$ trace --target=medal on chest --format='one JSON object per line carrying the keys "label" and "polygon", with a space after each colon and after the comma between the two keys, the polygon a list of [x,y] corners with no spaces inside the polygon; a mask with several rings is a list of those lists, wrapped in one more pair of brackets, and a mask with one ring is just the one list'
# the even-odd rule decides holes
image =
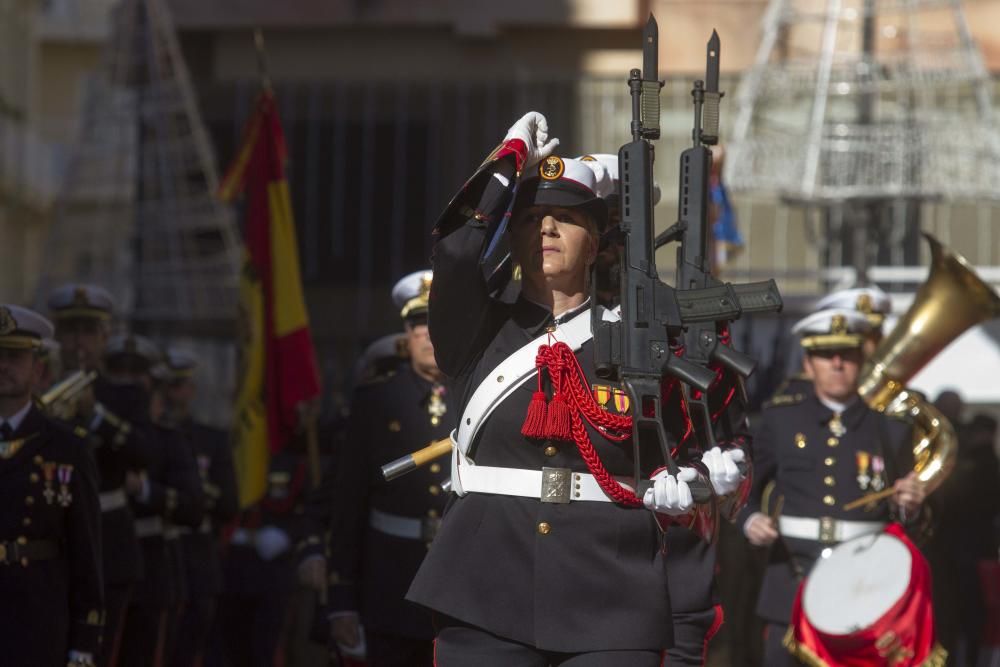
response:
{"label": "medal on chest", "polygon": [[885,463],[883,457],[879,456],[872,456],[872,467],[873,477],[871,482],[871,486],[874,491],[880,491],[886,486],[885,471]]}
{"label": "medal on chest", "polygon": [[444,400],[446,389],[443,385],[435,384],[431,391],[427,405],[427,410],[430,417],[430,421],[433,426],[437,426],[447,411],[447,406]]}
{"label": "medal on chest", "polygon": [[829,423],[829,429],[833,435],[839,438],[846,434],[847,430],[843,424],[839,413],[835,413]]}
{"label": "medal on chest", "polygon": [[57,469],[57,473],[60,485],[58,499],[60,506],[68,508],[72,501],[72,496],[69,490],[69,485],[73,471],[73,466],[70,464],[60,464]]}
{"label": "medal on chest", "polygon": [[56,493],[53,487],[53,483],[55,479],[57,464],[54,462],[44,462],[41,464],[43,475],[44,485],[43,496],[47,504],[50,505],[54,503]]}

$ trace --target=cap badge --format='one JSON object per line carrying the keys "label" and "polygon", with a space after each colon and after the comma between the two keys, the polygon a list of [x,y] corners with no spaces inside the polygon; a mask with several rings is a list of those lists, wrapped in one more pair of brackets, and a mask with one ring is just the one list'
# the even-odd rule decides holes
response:
{"label": "cap badge", "polygon": [[90,305],[86,288],[79,286],[74,289],[72,305],[78,307],[85,307]]}
{"label": "cap badge", "polygon": [[845,316],[840,314],[832,316],[831,323],[831,334],[842,335],[847,333],[847,321]]}
{"label": "cap badge", "polygon": [[421,277],[419,292],[419,296],[426,299],[429,295],[432,283],[433,274],[430,272],[425,272]]}
{"label": "cap badge", "polygon": [[549,156],[542,161],[539,166],[539,173],[540,177],[546,180],[556,180],[561,177],[565,169],[565,165],[561,157],[555,156]]}
{"label": "cap badge", "polygon": [[860,294],[856,303],[856,310],[866,314],[871,314],[873,311],[873,306],[871,296],[868,294]]}
{"label": "cap badge", "polygon": [[17,329],[17,323],[9,309],[5,307],[0,307],[0,335],[9,335]]}

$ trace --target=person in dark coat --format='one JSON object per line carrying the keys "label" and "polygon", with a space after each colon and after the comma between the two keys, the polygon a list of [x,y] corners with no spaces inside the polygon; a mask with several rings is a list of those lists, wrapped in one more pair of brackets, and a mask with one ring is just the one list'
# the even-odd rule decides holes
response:
{"label": "person in dark coat", "polygon": [[201,487],[193,454],[188,444],[164,418],[162,389],[155,380],[162,355],[155,343],[143,337],[132,334],[115,336],[109,339],[105,360],[109,378],[119,387],[131,386],[142,389],[150,395],[149,460],[144,468],[127,471],[125,485],[135,516],[135,531],[140,544],[144,565],[143,576],[136,584],[124,625],[120,663],[125,666],[162,664],[172,648],[178,613],[186,594],[178,526],[198,526],[202,516]]}
{"label": "person in dark coat", "polygon": [[[891,519],[913,520],[921,507],[925,492],[912,469],[911,429],[908,424],[891,419],[869,408],[856,393],[863,357],[862,345],[871,325],[864,315],[854,310],[830,309],[811,314],[793,328],[806,352],[805,367],[814,387],[808,394],[784,395],[767,405],[753,439],[754,481],[749,501],[738,519],[751,545],[772,547],[756,611],[767,622],[764,665],[775,666],[799,664],[786,647],[793,602],[802,577],[808,573],[816,559],[840,542],[858,536],[881,532]],[[844,511],[843,506],[862,496],[894,486],[896,493],[887,500]],[[773,483],[770,508],[763,505],[765,488]],[[780,517],[771,516],[778,498],[782,499]]]}
{"label": "person in dark coat", "polygon": [[193,451],[201,484],[204,516],[198,527],[179,526],[188,598],[179,622],[178,635],[185,640],[176,643],[171,663],[178,667],[191,667],[198,664],[204,654],[215,618],[216,607],[222,588],[220,544],[222,526],[234,518],[238,510],[238,498],[234,466],[227,433],[196,420],[190,411],[197,392],[194,375],[198,365],[195,357],[181,350],[169,349],[165,356],[163,396],[166,402],[164,420],[174,426]]}
{"label": "person in dark coat", "polygon": [[117,664],[122,627],[133,587],[142,575],[142,559],[125,488],[127,470],[144,468],[148,460],[149,394],[132,384],[120,385],[109,380],[104,370],[104,356],[115,306],[114,298],[102,287],[85,284],[65,284],[52,291],[48,299],[48,309],[55,323],[55,338],[59,345],[64,375],[77,371],[92,371],[98,374],[92,386],[78,395],[72,407],[74,413],[64,416],[72,426],[86,429],[99,474],[106,615],[104,648],[98,662],[103,666]]}
{"label": "person in dark coat", "polygon": [[87,446],[87,431],[71,428],[46,416],[32,401],[32,391],[43,368],[37,354],[42,338],[51,338],[53,327],[44,317],[28,309],[6,304],[0,306],[0,502],[5,509],[0,515],[0,640],[3,664],[12,667],[92,667],[99,651],[104,614],[101,559],[100,510],[96,467]]}
{"label": "person in dark coat", "polygon": [[[347,437],[331,474],[324,479],[323,502],[309,504],[320,512],[313,517],[314,533],[329,532],[329,579],[328,610],[332,634],[342,654],[364,658],[371,667],[415,667],[432,665],[434,631],[429,612],[403,599],[432,541],[448,496],[441,488],[448,475],[448,459],[435,461],[388,483],[381,474],[381,466],[448,436],[456,417],[454,404],[436,364],[426,325],[431,272],[422,270],[404,277],[392,291],[405,325],[405,363],[362,384],[354,394]],[[323,540],[313,539],[300,550],[303,560],[323,560]]]}
{"label": "person in dark coat", "polygon": [[[437,225],[429,324],[438,364],[447,377],[461,409],[451,466],[454,492],[436,538],[409,591],[408,598],[434,611],[438,625],[435,659],[441,667],[460,665],[660,665],[662,651],[672,645],[671,603],[661,529],[692,514],[694,505],[689,484],[702,475],[694,467],[682,467],[676,476],[663,469],[664,460],[644,460],[641,480],[635,480],[627,393],[595,374],[591,325],[588,278],[607,219],[607,206],[597,193],[597,173],[581,161],[557,157],[543,116],[532,111],[515,124],[505,139],[447,208]],[[512,304],[494,299],[483,267],[492,263],[493,240],[498,248],[507,242],[522,274],[520,297]],[[509,237],[491,239],[490,232],[510,208]],[[555,396],[550,386],[553,375],[570,396]],[[599,318],[615,318],[615,313],[600,309]],[[560,339],[568,346],[542,347]]]}
{"label": "person in dark coat", "polygon": [[306,470],[303,456],[287,449],[270,457],[266,490],[262,499],[240,511],[224,543],[223,558],[224,589],[220,599],[218,615],[227,665],[234,667],[272,667],[285,664],[285,645],[290,600],[296,584],[293,551],[294,540],[301,530]]}

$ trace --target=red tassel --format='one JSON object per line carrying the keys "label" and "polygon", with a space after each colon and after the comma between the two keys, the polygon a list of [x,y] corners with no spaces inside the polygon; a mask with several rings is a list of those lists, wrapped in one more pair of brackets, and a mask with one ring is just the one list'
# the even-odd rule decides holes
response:
{"label": "red tassel", "polygon": [[550,403],[545,424],[545,437],[552,440],[568,441],[572,439],[572,424],[570,407],[561,393],[556,393]]}
{"label": "red tassel", "polygon": [[527,414],[521,430],[522,435],[529,438],[541,439],[545,437],[546,415],[546,394],[542,391],[535,391],[533,395],[528,407]]}

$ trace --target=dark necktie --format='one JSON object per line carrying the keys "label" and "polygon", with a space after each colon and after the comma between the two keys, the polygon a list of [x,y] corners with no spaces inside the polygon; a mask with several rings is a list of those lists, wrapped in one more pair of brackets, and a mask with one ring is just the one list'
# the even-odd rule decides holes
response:
{"label": "dark necktie", "polygon": [[0,426],[0,440],[9,440],[13,437],[14,430],[8,422],[4,421]]}

